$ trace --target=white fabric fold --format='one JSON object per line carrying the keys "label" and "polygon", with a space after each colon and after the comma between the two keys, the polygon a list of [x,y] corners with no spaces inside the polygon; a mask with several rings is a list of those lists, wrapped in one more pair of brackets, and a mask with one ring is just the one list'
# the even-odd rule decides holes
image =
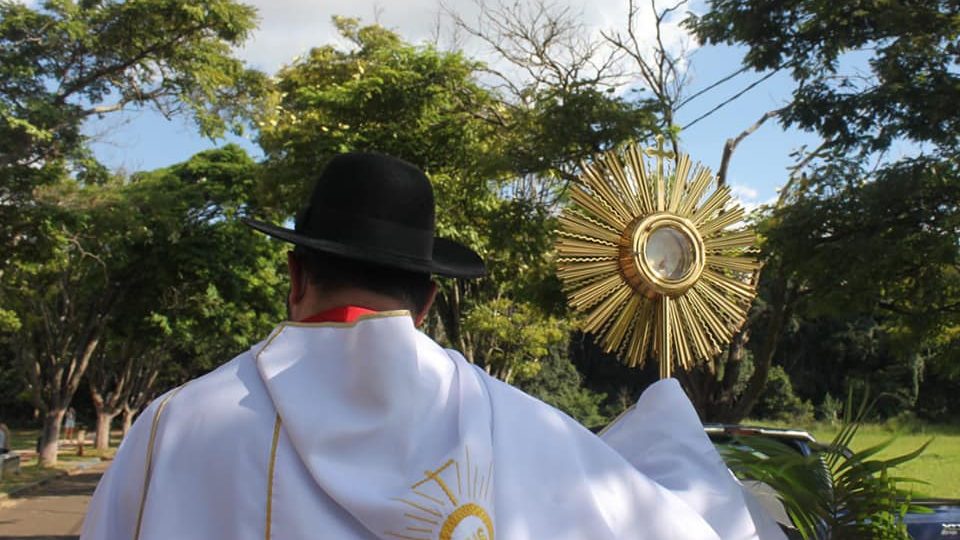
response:
{"label": "white fabric fold", "polygon": [[[394,540],[679,539],[750,538],[749,534],[730,536],[720,532],[715,513],[741,512],[742,498],[725,502],[712,484],[670,476],[650,477],[642,460],[626,457],[562,413],[494,379],[416,330],[408,315],[374,316],[349,324],[283,324],[266,341],[209,374],[190,383],[173,396],[158,423],[149,489],[146,493],[140,540],[265,538],[268,522],[273,539],[353,538]],[[150,440],[153,405],[138,421],[97,490],[84,528],[83,539],[130,540],[133,536],[146,470],[145,455]],[[713,480],[715,464],[681,448],[671,466],[699,471]],[[673,433],[665,427],[650,442],[658,452],[669,452]]]}
{"label": "white fabric fold", "polygon": [[759,537],[764,540],[777,540],[786,538],[770,517],[761,512],[752,513],[742,486],[730,472],[704,430],[695,410],[675,379],[666,379],[653,384],[645,390],[634,407],[621,417],[602,434],[603,439],[639,470],[675,494],[701,515],[724,540],[739,540]]}
{"label": "white fabric fold", "polygon": [[[416,331],[409,316],[369,320],[346,331],[341,327],[283,326],[258,356],[257,365],[293,447],[317,484],[376,537],[391,537],[389,533],[402,534],[412,520],[404,515],[420,505],[442,513],[455,511],[465,493],[467,453],[473,463],[491,464],[490,405],[481,382],[471,373],[466,377],[439,347]],[[441,473],[450,494],[424,474],[439,469],[453,458],[460,467],[460,486],[455,486],[455,476]],[[428,482],[415,490],[411,486],[427,478]],[[431,513],[421,512],[423,518],[430,519]]]}

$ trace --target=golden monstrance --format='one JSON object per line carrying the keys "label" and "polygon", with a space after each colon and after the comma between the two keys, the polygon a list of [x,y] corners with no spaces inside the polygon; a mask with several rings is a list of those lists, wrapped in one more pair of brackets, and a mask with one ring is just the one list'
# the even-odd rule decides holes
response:
{"label": "golden monstrance", "polygon": [[583,314],[582,330],[595,334],[606,352],[615,352],[627,365],[641,366],[649,356],[659,359],[661,379],[670,377],[674,362],[688,370],[696,360],[708,360],[724,349],[743,322],[756,292],[750,281],[761,264],[752,257],[756,233],[742,225],[745,210],[734,202],[728,185],[712,189],[715,179],[708,167],[692,166],[689,155],[664,151],[662,136],[657,138],[658,147],[645,149],[636,144],[597,156],[589,163],[582,163],[579,181],[572,188],[572,205],[561,214],[558,244],[558,273],[572,307]]}

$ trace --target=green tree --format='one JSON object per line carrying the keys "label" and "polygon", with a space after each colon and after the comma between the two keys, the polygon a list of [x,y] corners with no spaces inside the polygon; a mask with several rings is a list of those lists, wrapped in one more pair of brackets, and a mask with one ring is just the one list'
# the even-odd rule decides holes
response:
{"label": "green tree", "polygon": [[33,191],[37,186],[57,182],[67,174],[87,182],[103,180],[106,172],[93,160],[81,129],[87,119],[100,117],[128,107],[152,107],[169,116],[183,112],[192,115],[203,133],[211,136],[240,127],[240,113],[253,104],[265,80],[261,74],[247,69],[231,55],[232,48],[243,42],[255,25],[253,9],[230,0],[213,0],[200,3],[177,0],[88,1],[48,0],[33,6],[11,0],[0,3],[0,135],[0,278],[12,259],[30,251],[42,231],[43,209],[37,209]]}
{"label": "green tree", "polygon": [[540,371],[542,360],[550,355],[550,351],[562,346],[568,338],[569,330],[567,323],[554,317],[544,317],[528,303],[516,303],[506,298],[498,298],[475,306],[466,316],[463,324],[464,330],[474,341],[469,349],[478,352],[488,373],[508,383],[515,379],[533,379]]}
{"label": "green tree", "polygon": [[23,329],[12,342],[29,382],[34,404],[45,416],[41,456],[45,464],[55,463],[60,421],[91,362],[97,365],[91,384],[102,434],[123,404],[130,404],[122,389],[134,378],[156,379],[156,374],[138,372],[159,355],[158,348],[183,362],[183,379],[207,370],[232,352],[241,351],[281,317],[279,247],[245,228],[237,219],[247,212],[246,196],[254,186],[256,164],[238,147],[232,146],[199,154],[186,163],[125,181],[118,178],[102,185],[85,185],[77,181],[64,181],[48,188],[41,201],[51,212],[44,237],[49,252],[36,262],[17,260],[7,273],[5,296],[23,319]]}
{"label": "green tree", "polygon": [[141,211],[152,217],[150,241],[137,246],[136,260],[142,267],[151,268],[151,279],[141,284],[136,295],[127,296],[110,323],[108,339],[87,376],[98,415],[98,434],[107,434],[113,417],[122,412],[129,418],[160,385],[177,385],[212,368],[252,345],[283,317],[282,286],[282,246],[248,230],[238,219],[249,211],[259,167],[240,147],[231,144],[221,149],[202,152],[177,165],[136,175],[127,188]]}
{"label": "green tree", "polygon": [[792,422],[797,424],[808,423],[813,420],[814,406],[808,401],[804,401],[795,394],[793,384],[787,372],[781,366],[772,366],[764,392],[753,410],[753,414],[759,418],[765,418]]}
{"label": "green tree", "polygon": [[33,403],[43,416],[41,460],[44,465],[56,464],[56,450],[61,420],[90,362],[101,343],[109,316],[124,296],[133,293],[139,279],[129,248],[146,229],[120,195],[121,186],[114,182],[101,186],[82,187],[75,182],[63,182],[45,191],[50,203],[42,199],[49,210],[43,227],[44,257],[34,261],[19,259],[9,266],[3,283],[5,301],[20,317],[22,328],[12,341],[12,347],[27,378]]}
{"label": "green tree", "polygon": [[469,214],[489,199],[486,180],[494,177],[495,165],[490,162],[497,139],[494,128],[482,117],[493,105],[491,95],[472,80],[477,65],[457,53],[446,53],[405,43],[395,34],[379,26],[360,26],[356,19],[334,18],[338,33],[353,45],[347,51],[331,45],[314,48],[303,58],[278,72],[274,107],[261,122],[259,140],[266,153],[271,174],[267,174],[264,192],[273,196],[268,201],[292,214],[308,192],[321,166],[335,154],[350,151],[378,151],[404,158],[432,175],[440,204],[466,204],[461,213]]}
{"label": "green tree", "polygon": [[[914,4],[796,0],[788,2],[715,0],[705,14],[687,21],[703,41],[745,46],[744,66],[760,71],[788,70],[796,83],[790,103],[777,114],[783,124],[815,132],[824,140],[813,152],[802,152],[795,172],[782,190],[781,201],[763,225],[768,263],[763,275],[770,293],[762,310],[767,324],[760,335],[755,335],[757,376],[767,374],[779,341],[792,315],[870,316],[881,322],[897,354],[905,360],[954,340],[960,309],[958,262],[960,175],[956,165],[960,150],[960,114],[950,105],[960,94],[960,75],[956,70],[959,23],[956,6],[949,2]],[[756,387],[750,388],[736,408],[736,415],[746,415],[759,393]],[[914,150],[904,157],[891,157],[894,144]]]}
{"label": "green tree", "polygon": [[507,378],[512,370],[497,368],[496,352],[514,345],[490,340],[499,334],[491,326],[465,324],[465,317],[476,310],[475,322],[498,302],[510,302],[512,312],[529,318],[522,324],[514,319],[516,333],[563,315],[563,302],[551,265],[553,210],[562,201],[564,184],[573,176],[568,162],[610,146],[650,125],[651,114],[581,81],[563,88],[532,88],[519,103],[477,82],[483,66],[457,53],[404,43],[397,35],[378,26],[362,26],[355,19],[335,18],[333,23],[352,47],[323,46],[279,72],[273,109],[261,120],[260,142],[267,154],[263,201],[292,213],[325,162],[338,152],[361,150],[381,151],[406,159],[425,170],[433,183],[437,201],[438,234],[470,245],[485,257],[491,276],[475,282],[443,280],[428,330],[473,361]]}
{"label": "green tree", "polygon": [[522,390],[563,411],[588,428],[604,426],[610,419],[602,410],[602,406],[607,396],[603,393],[593,391],[583,386],[583,378],[568,357],[566,346],[550,349],[548,356],[538,362],[539,369],[534,376],[517,379],[516,384]]}
{"label": "green tree", "polygon": [[34,403],[45,414],[42,462],[54,463],[59,421],[101,341],[108,316],[122,295],[129,292],[131,263],[125,250],[145,234],[140,224],[126,219],[123,190],[91,156],[81,129],[84,121],[130,107],[153,107],[168,115],[190,113],[204,134],[215,135],[241,126],[243,114],[256,100],[265,79],[232,57],[232,48],[242,43],[254,26],[253,9],[228,0],[216,0],[199,4],[180,0],[88,1],[50,0],[34,6],[8,1],[0,2],[0,183],[0,281],[0,329],[10,333],[19,327],[22,334],[10,341],[20,360],[28,365]]}

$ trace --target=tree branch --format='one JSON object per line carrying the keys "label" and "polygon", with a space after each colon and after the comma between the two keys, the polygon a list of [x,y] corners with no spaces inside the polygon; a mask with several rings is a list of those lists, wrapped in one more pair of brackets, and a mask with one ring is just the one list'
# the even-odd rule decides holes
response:
{"label": "tree branch", "polygon": [[734,138],[728,139],[724,145],[721,162],[717,178],[717,183],[719,187],[727,184],[727,175],[729,163],[736,146],[744,139],[753,133],[763,124],[768,120],[781,114],[788,109],[790,105],[773,110],[768,111],[750,126]]}

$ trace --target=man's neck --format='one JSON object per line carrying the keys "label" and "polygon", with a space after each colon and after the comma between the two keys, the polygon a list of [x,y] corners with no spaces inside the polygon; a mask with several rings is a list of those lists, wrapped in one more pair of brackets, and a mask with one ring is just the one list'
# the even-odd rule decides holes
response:
{"label": "man's neck", "polygon": [[362,307],[352,306],[343,306],[320,312],[300,321],[302,323],[327,323],[331,322],[340,323],[353,323],[366,316],[378,313],[378,312]]}
{"label": "man's neck", "polygon": [[326,292],[316,288],[311,285],[302,299],[298,303],[290,305],[290,321],[300,321],[320,313],[336,308],[347,306],[355,306],[365,308],[374,311],[381,311],[404,310],[409,308],[404,303],[394,298],[382,295],[363,289],[350,288]]}

